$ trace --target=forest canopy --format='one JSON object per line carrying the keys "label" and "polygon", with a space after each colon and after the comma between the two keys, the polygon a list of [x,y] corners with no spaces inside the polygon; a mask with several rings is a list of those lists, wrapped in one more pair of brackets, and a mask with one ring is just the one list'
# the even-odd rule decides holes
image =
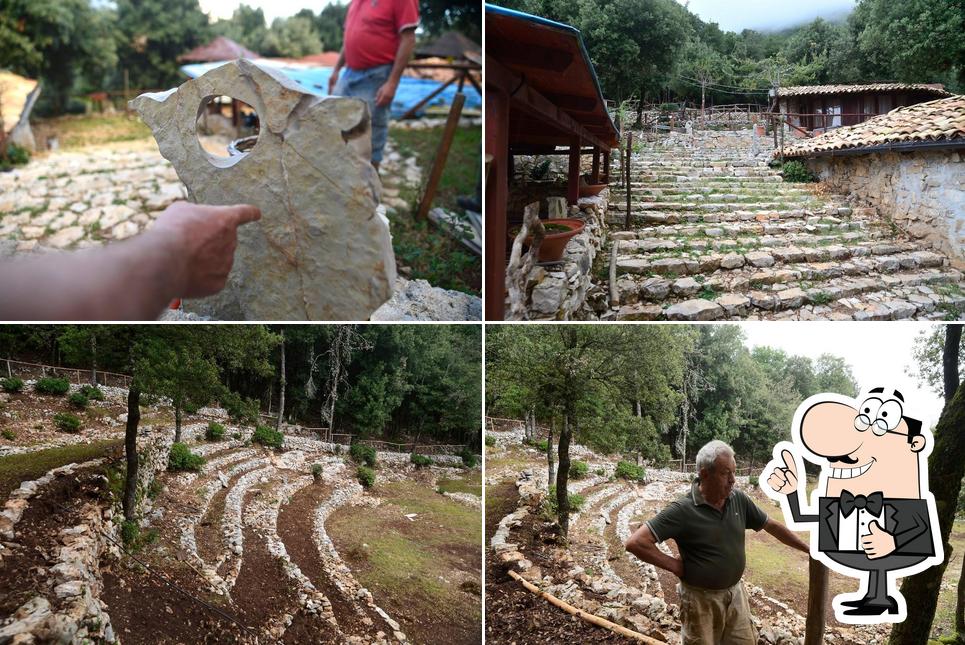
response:
{"label": "forest canopy", "polygon": [[721,30],[716,23],[703,21],[676,0],[495,0],[497,4],[567,23],[579,29],[601,82],[605,97],[619,102],[633,98],[652,103],[700,99],[702,81],[707,87],[709,104],[767,103],[767,91],[776,86],[877,82],[942,83],[952,92],[965,92],[965,2],[961,0],[857,0],[854,10],[842,21],[832,22],[819,18],[806,24],[772,33],[746,29],[738,33]]}
{"label": "forest canopy", "polygon": [[236,416],[251,418],[278,408],[282,346],[285,352],[285,419],[312,427],[329,427],[365,438],[409,438],[429,442],[480,445],[481,365],[481,332],[478,326],[454,325],[165,325],[8,325],[0,329],[0,353],[2,357],[86,370],[97,369],[132,375],[145,394],[170,398],[188,411],[217,401]]}
{"label": "forest canopy", "polygon": [[731,443],[742,461],[766,462],[776,441],[788,438],[794,409],[807,397],[824,391],[856,396],[859,390],[850,366],[841,358],[826,353],[815,360],[768,347],[747,347],[742,329],[735,325],[641,325],[498,326],[487,329],[486,349],[487,414],[522,419],[530,410],[546,425],[566,412],[577,424],[576,440],[604,453],[622,453],[658,463],[685,454],[690,461],[701,446],[715,438]]}

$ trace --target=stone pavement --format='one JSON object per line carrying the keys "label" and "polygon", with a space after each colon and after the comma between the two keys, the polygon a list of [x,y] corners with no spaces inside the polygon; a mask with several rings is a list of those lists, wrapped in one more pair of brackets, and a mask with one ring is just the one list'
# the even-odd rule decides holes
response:
{"label": "stone pavement", "polygon": [[625,191],[615,189],[610,205],[611,242],[618,245],[617,269],[621,308],[603,316],[620,320],[875,320],[960,318],[965,302],[963,275],[949,264],[948,258],[911,240],[873,208],[852,207],[843,196],[822,194],[816,185],[784,183],[778,171],[767,167],[772,149],[767,138],[758,138],[749,131],[703,131],[688,135],[677,133],[646,145],[632,160],[630,230],[621,230],[626,214]]}
{"label": "stone pavement", "polygon": [[134,142],[124,145],[87,148],[79,151],[57,152],[33,159],[27,166],[8,173],[0,173],[0,239],[15,241],[17,252],[38,250],[43,248],[72,249],[94,246],[130,237],[145,229],[161,211],[172,202],[186,197],[186,193],[172,166],[162,158],[153,144]]}

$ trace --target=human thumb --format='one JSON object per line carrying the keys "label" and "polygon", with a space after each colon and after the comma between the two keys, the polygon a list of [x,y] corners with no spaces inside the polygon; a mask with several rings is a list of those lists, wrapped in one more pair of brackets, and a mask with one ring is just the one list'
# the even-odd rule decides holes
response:
{"label": "human thumb", "polygon": [[875,534],[884,533],[884,529],[881,527],[877,521],[872,521],[869,527],[869,534]]}

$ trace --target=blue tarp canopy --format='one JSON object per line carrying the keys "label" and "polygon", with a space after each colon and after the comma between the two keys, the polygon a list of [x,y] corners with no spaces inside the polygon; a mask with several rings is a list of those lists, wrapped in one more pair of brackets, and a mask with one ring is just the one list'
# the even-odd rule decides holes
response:
{"label": "blue tarp canopy", "polygon": [[[257,64],[270,67],[286,75],[306,91],[321,96],[327,96],[328,80],[331,74],[332,68],[288,63],[263,59],[257,59]],[[397,119],[423,98],[443,84],[431,79],[419,79],[403,76],[391,106],[391,117]],[[192,79],[231,61],[218,61],[217,62],[190,64],[181,66],[181,70]],[[432,100],[425,107],[451,105],[456,91],[456,87],[453,83]],[[481,96],[470,83],[463,88],[466,96],[465,108],[479,110],[481,106]]]}

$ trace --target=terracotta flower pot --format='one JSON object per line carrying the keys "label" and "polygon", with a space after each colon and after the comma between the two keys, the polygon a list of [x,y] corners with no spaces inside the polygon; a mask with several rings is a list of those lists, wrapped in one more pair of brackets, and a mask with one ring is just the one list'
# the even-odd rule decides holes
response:
{"label": "terracotta flower pot", "polygon": [[609,185],[605,183],[598,184],[593,184],[581,185],[579,191],[579,196],[582,197],[596,196],[605,188]]}
{"label": "terracotta flower pot", "polygon": [[[552,220],[543,220],[544,227],[558,225],[569,229],[564,231],[547,231],[539,249],[538,262],[553,262],[561,259],[568,241],[583,230],[585,222],[579,219],[554,219]],[[519,230],[516,226],[508,234],[510,240],[514,239]],[[525,246],[530,246],[532,237],[528,236],[524,242]]]}

